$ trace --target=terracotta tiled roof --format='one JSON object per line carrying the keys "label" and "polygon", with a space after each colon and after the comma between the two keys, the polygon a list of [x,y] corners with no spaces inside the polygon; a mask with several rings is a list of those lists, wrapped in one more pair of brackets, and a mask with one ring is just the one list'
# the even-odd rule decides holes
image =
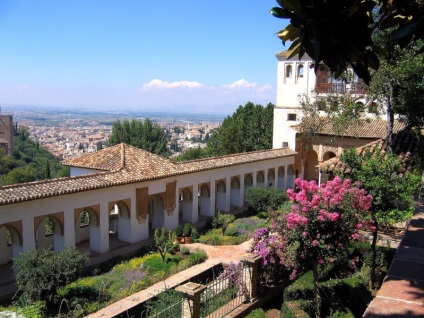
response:
{"label": "terracotta tiled roof", "polygon": [[167,159],[125,144],[120,144],[109,148],[77,158],[67,160],[65,164],[72,166],[103,170],[110,170],[92,174],[74,177],[55,179],[0,187],[0,205],[4,205],[43,198],[126,184],[173,176],[224,167],[294,155],[294,151],[286,148],[267,150],[184,162],[177,163]]}
{"label": "terracotta tiled roof", "polygon": [[[394,152],[402,163],[403,171],[412,171],[417,157],[421,157],[420,149],[420,145],[424,137],[410,130],[406,129],[393,135],[393,146]],[[340,156],[336,156],[319,164],[319,170],[326,173],[331,173],[336,171],[344,173],[348,173],[352,170],[340,161]],[[358,155],[365,154],[366,151],[373,153],[381,149],[385,149],[386,143],[386,139],[379,139],[356,149]]]}
{"label": "terracotta tiled roof", "polygon": [[[316,134],[323,135],[335,135],[337,134],[344,137],[367,138],[385,138],[386,134],[387,121],[378,119],[365,119],[360,121],[357,125],[351,126],[344,130],[339,132],[337,132],[332,122],[326,118],[323,117],[311,119],[311,117],[304,118],[304,122],[296,126],[292,126],[292,128],[300,132],[304,123],[309,124],[313,120],[313,125],[318,127]],[[393,132],[396,133],[405,129],[405,124],[399,121],[395,120],[393,128]]]}

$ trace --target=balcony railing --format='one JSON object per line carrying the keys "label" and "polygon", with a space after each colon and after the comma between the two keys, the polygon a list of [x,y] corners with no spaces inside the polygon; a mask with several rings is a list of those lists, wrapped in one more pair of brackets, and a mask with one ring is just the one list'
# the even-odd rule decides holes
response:
{"label": "balcony railing", "polygon": [[316,83],[315,90],[316,93],[321,94],[319,93],[330,94],[342,94],[347,92],[351,94],[363,94],[365,93],[364,86],[362,83],[348,83],[350,84],[342,83]]}

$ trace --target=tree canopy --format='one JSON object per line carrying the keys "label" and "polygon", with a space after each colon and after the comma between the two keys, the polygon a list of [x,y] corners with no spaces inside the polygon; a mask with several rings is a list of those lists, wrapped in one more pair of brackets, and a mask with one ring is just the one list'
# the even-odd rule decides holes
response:
{"label": "tree canopy", "polygon": [[164,131],[159,124],[152,122],[148,117],[144,121],[138,120],[133,118],[131,121],[125,119],[121,122],[118,118],[112,125],[112,131],[107,143],[110,146],[118,144],[122,142],[158,155],[167,156],[169,155],[169,151],[167,148],[167,139]]}
{"label": "tree canopy", "polygon": [[398,222],[404,222],[410,219],[415,209],[415,204],[413,196],[419,189],[421,185],[421,176],[418,174],[405,172],[399,159],[389,152],[376,151],[372,153],[368,151],[364,155],[358,156],[355,148],[345,151],[341,157],[342,162],[347,165],[350,169],[348,176],[351,180],[361,182],[362,186],[373,198],[371,211],[371,215],[374,226],[372,247],[373,259],[371,281],[374,282],[375,276],[375,253],[377,234],[380,228],[386,226],[393,225]]}
{"label": "tree canopy", "polygon": [[49,153],[47,150],[39,146],[40,145],[29,138],[29,133],[27,128],[21,125],[13,138],[13,150],[11,155],[7,155],[2,148],[0,151],[0,186],[5,185],[36,181],[51,178],[56,178],[69,176],[69,168],[62,166],[58,158]]}
{"label": "tree canopy", "polygon": [[[391,39],[395,40],[401,47],[405,47],[414,39],[424,37],[424,2],[420,0],[365,0],[361,1],[351,0],[277,0],[279,7],[271,8],[271,14],[278,18],[290,19],[290,23],[277,34],[284,44],[288,41],[293,41],[288,51],[288,58],[298,54],[300,58],[306,53],[315,60],[315,71],[321,62],[328,66],[337,78],[350,67],[353,71],[368,84],[371,79],[369,68],[377,70],[380,64],[380,57],[385,55],[385,50],[376,43],[373,38],[374,30],[391,30]],[[419,50],[423,52],[423,47]]]}
{"label": "tree canopy", "polygon": [[274,105],[270,102],[265,108],[261,105],[249,102],[244,106],[239,106],[232,116],[225,118],[220,128],[218,128],[210,138],[207,144],[207,151],[210,156],[216,156],[268,149],[272,149],[273,119],[273,113]]}

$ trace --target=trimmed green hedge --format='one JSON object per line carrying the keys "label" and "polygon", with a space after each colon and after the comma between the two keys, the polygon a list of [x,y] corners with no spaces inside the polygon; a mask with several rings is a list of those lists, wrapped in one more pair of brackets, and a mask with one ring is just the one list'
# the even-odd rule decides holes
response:
{"label": "trimmed green hedge", "polygon": [[[372,299],[372,295],[362,280],[358,277],[351,277],[344,279],[333,279],[326,281],[320,283],[320,287],[325,298],[323,304],[323,312],[325,316],[336,317],[361,317]],[[283,298],[284,302],[281,311],[285,313],[284,317],[298,317],[299,313],[305,312],[310,315],[313,315],[315,308],[314,300],[313,279],[312,271],[309,271],[300,277],[291,285],[285,289]]]}

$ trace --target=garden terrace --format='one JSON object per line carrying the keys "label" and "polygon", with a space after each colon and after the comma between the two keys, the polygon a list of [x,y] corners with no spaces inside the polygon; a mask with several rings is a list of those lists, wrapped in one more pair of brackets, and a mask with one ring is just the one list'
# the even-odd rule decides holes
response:
{"label": "garden terrace", "polygon": [[245,190],[254,186],[274,186],[284,190],[294,184],[293,165],[295,152],[287,148],[267,150],[178,163],[125,144],[120,144],[91,154],[69,160],[63,163],[71,167],[71,177],[0,187],[0,265],[9,264],[20,252],[45,247],[52,247],[56,250],[61,250],[66,247],[76,247],[90,256],[97,255],[106,255],[113,247],[141,243],[153,238],[153,229],[164,227],[170,230],[187,222],[194,224],[216,214],[217,211],[228,212],[245,208]]}

